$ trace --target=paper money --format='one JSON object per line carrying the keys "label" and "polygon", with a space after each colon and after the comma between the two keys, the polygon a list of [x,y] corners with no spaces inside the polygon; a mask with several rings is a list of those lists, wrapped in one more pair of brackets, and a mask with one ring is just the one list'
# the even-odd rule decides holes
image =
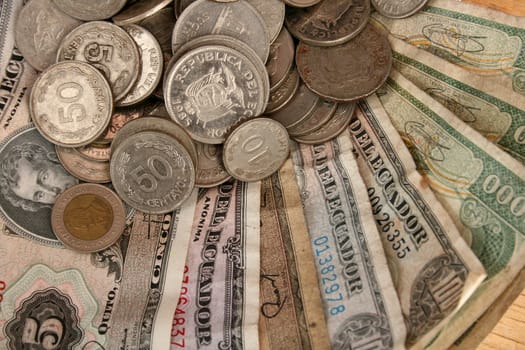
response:
{"label": "paper money", "polygon": [[419,170],[453,220],[462,235],[483,265],[488,275],[486,280],[447,325],[433,345],[437,349],[447,348],[458,336],[462,334],[505,289],[524,265],[525,246],[524,242],[525,224],[523,217],[525,213],[525,170],[524,166],[469,127],[453,114],[394,70],[386,85],[378,95],[394,126],[411,150]]}
{"label": "paper money", "polygon": [[211,189],[201,191],[193,218],[193,224],[179,302],[174,314],[172,313],[170,349],[258,349],[259,283],[260,182],[249,183],[230,181]]}
{"label": "paper money", "polygon": [[525,18],[521,17],[516,17],[476,5],[461,2],[444,0],[432,0],[422,11],[411,17],[401,20],[388,19],[375,12],[372,16],[373,21],[381,24],[393,35],[411,44],[425,49],[473,73],[480,74],[492,79],[497,82],[518,93],[525,94]]}
{"label": "paper money", "polygon": [[260,348],[269,350],[278,349],[318,349],[322,350],[330,348],[330,340],[326,326],[318,280],[301,201],[292,162],[289,158],[278,172],[262,181],[261,196],[261,257],[259,334]]}
{"label": "paper money", "polygon": [[313,146],[299,145],[293,153],[296,174],[300,189],[316,267],[332,349],[358,349],[362,348],[393,349],[404,349],[406,330],[397,295],[389,271],[385,255],[373,217],[365,186],[359,175],[356,163],[351,152],[351,143],[349,137],[340,137],[330,142]]}
{"label": "paper money", "polygon": [[418,173],[409,152],[391,123],[379,100],[375,95],[360,102],[348,129],[356,152],[359,171],[367,188],[375,220],[385,251],[407,325],[407,343],[413,348],[421,348],[429,342],[479,285],[485,276],[483,267],[466,244],[449,216]]}

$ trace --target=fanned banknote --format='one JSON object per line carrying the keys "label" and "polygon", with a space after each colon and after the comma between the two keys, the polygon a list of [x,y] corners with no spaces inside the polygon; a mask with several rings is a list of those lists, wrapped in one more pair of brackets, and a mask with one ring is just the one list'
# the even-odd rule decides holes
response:
{"label": "fanned banknote", "polygon": [[20,237],[3,235],[0,247],[0,349],[19,350],[25,348],[52,349],[58,344],[65,349],[169,349],[171,321],[178,299],[186,254],[180,247],[187,245],[196,201],[196,191],[182,208],[173,213],[153,216],[137,213],[129,219],[125,233],[117,243],[104,251],[90,254],[83,254],[65,249],[43,246]]}
{"label": "fanned banknote", "polygon": [[525,247],[525,167],[464,123],[452,113],[394,70],[378,95],[394,126],[411,150],[420,171],[454,221],[460,232],[483,265],[488,275],[487,279],[449,322],[433,345],[438,349],[446,348],[474,322],[483,312],[505,289],[524,265]]}
{"label": "fanned banknote", "polygon": [[381,24],[393,35],[411,44],[425,49],[473,73],[480,74],[497,82],[518,93],[525,94],[525,18],[512,16],[501,12],[476,5],[462,2],[447,0],[431,0],[425,8],[414,16],[401,20],[389,19],[376,13],[372,15],[373,21]]}
{"label": "fanned banknote", "polygon": [[330,340],[326,326],[318,280],[301,201],[292,162],[289,158],[281,169],[270,177],[262,181],[261,194],[261,240],[260,311],[259,330],[260,348],[264,350],[282,349],[323,350],[330,348]]}
{"label": "fanned banknote", "polygon": [[353,157],[350,139],[346,136],[316,146],[297,145],[293,155],[297,179],[301,193],[307,223],[324,306],[325,315],[333,350],[352,349],[404,349],[406,330],[397,295],[390,274],[382,244],[374,220],[365,185],[359,175],[356,162]]}
{"label": "fanned banknote", "polygon": [[465,243],[448,214],[440,204],[417,170],[408,150],[392,125],[378,98],[374,95],[358,103],[356,112],[352,118],[348,129],[356,152],[359,171],[367,188],[375,220],[385,251],[407,325],[407,345],[413,348],[421,348],[430,341],[480,284],[485,276],[484,270],[477,258]]}
{"label": "fanned banknote", "polygon": [[193,223],[180,296],[177,308],[172,315],[170,349],[258,349],[259,290],[260,264],[259,258],[260,208],[260,182],[248,183],[231,180],[223,184],[211,189],[201,191],[194,215],[190,215],[193,219]]}

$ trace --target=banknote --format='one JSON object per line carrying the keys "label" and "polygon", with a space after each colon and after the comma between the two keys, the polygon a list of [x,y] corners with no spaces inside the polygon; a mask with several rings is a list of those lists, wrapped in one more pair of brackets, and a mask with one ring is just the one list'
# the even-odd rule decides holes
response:
{"label": "banknote", "polygon": [[411,17],[401,20],[388,19],[376,13],[372,14],[373,22],[378,23],[385,27],[391,34],[412,44],[425,49],[473,73],[480,74],[489,79],[521,94],[525,94],[525,18],[510,15],[481,6],[463,2],[444,0],[432,0],[423,10]]}
{"label": "banknote", "polygon": [[170,333],[170,349],[258,349],[259,292],[260,188],[260,182],[247,183],[231,180],[221,185],[200,192],[194,215],[190,215],[193,220],[186,262],[178,304],[169,324],[171,329]]}
{"label": "banknote", "polygon": [[332,349],[403,349],[405,344],[406,330],[397,294],[391,278],[384,251],[374,219],[366,188],[359,175],[349,136],[338,138],[330,142],[313,146],[297,145],[292,155],[294,162],[296,175],[300,190],[309,233],[309,240],[312,247]]}
{"label": "banknote", "polygon": [[517,16],[525,16],[525,3],[519,0],[463,0],[473,3],[484,6],[493,8],[497,10],[501,11]]}
{"label": "banknote", "polygon": [[406,43],[390,35],[390,41],[393,52],[393,65],[401,74],[442,104],[467,124],[523,163],[525,163],[525,100],[522,96],[511,90],[473,74],[441,58]]}
{"label": "banknote", "polygon": [[124,234],[116,244],[103,251],[90,254],[82,254],[66,249],[44,246],[17,236],[1,235],[0,250],[0,348],[14,350],[29,348],[40,349],[54,349],[58,345],[65,349],[169,349],[171,321],[178,299],[186,255],[180,247],[188,244],[197,191],[184,206],[174,213],[153,216],[137,213],[129,216]]}
{"label": "banknote", "polygon": [[357,157],[358,168],[366,186],[375,220],[383,244],[407,326],[407,343],[412,348],[421,348],[432,339],[481,283],[485,276],[484,270],[480,262],[465,243],[448,214],[437,200],[418,172],[408,150],[392,125],[378,98],[374,95],[359,103],[348,129]]}
{"label": "banknote", "polygon": [[289,158],[278,172],[262,181],[261,190],[261,255],[259,332],[260,348],[264,350],[285,349],[323,350],[330,348],[330,340],[326,326],[318,280],[301,201],[292,162]]}
{"label": "banknote", "polygon": [[525,169],[523,165],[464,123],[452,113],[405,78],[398,71],[393,71],[386,84],[378,95],[395,128],[408,146],[425,181],[433,190],[436,196],[450,215],[462,235],[483,265],[487,273],[487,279],[456,314],[433,343],[436,349],[448,348],[453,341],[466,330],[505,289],[524,265],[525,241]]}

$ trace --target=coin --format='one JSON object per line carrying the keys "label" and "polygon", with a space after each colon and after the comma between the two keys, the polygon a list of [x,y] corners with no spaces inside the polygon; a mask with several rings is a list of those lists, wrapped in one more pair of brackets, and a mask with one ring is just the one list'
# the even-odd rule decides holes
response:
{"label": "coin", "polygon": [[281,123],[284,127],[288,128],[312,113],[317,106],[321,103],[321,99],[304,84],[301,83],[296,93],[289,102],[282,108],[269,116],[273,119]]}
{"label": "coin", "polygon": [[394,2],[389,0],[370,0],[375,9],[382,15],[391,18],[404,18],[413,15],[423,7],[424,7],[428,0],[410,0],[398,1]]}
{"label": "coin", "polygon": [[256,118],[243,123],[232,131],[224,144],[223,155],[223,159],[224,165],[228,172],[235,178],[242,181],[257,181],[265,178],[269,176],[279,169],[288,157],[289,153],[289,138],[286,129],[279,123],[274,120],[267,118]]}
{"label": "coin", "polygon": [[276,89],[286,80],[294,62],[295,46],[292,37],[284,26],[276,40],[271,44],[269,57],[266,63],[266,67],[270,81],[270,92]]}
{"label": "coin", "polygon": [[24,57],[31,66],[39,71],[43,70],[55,62],[57,50],[62,39],[66,34],[76,27],[83,23],[59,10],[57,6],[50,0],[30,0],[21,9],[17,18],[15,30],[15,37],[16,45]]}
{"label": "coin", "polygon": [[96,161],[88,159],[80,154],[79,150],[74,148],[67,148],[56,146],[56,153],[65,169],[73,176],[83,181],[93,183],[107,183],[111,181],[110,173],[109,162]]}
{"label": "coin", "polygon": [[125,202],[130,206],[146,213],[155,214],[166,213],[174,210],[186,200],[192,192],[195,182],[195,168],[189,154],[179,141],[174,138],[163,133],[144,131],[126,138],[112,154],[111,165],[111,178],[116,191]]}
{"label": "coin", "polygon": [[268,56],[270,43],[268,37],[266,26],[262,17],[250,4],[245,1],[238,1],[230,3],[220,3],[208,0],[198,0],[188,6],[178,19],[173,30],[173,34],[172,41],[173,45],[179,45],[192,39],[200,36],[212,34],[220,34],[234,37],[244,42],[254,50],[264,63]]}
{"label": "coin", "polygon": [[21,236],[39,243],[52,246],[61,246],[51,228],[51,208],[56,199],[57,195],[73,185],[78,184],[78,180],[71,176],[62,166],[57,158],[53,145],[43,138],[36,128],[30,125],[15,131],[0,142],[0,217],[12,231]]}
{"label": "coin", "polygon": [[285,3],[290,6],[297,7],[309,7],[315,5],[321,1],[323,0],[284,0]]}
{"label": "coin", "polygon": [[283,84],[273,91],[270,92],[269,102],[268,103],[264,114],[269,114],[276,113],[289,103],[291,99],[295,96],[300,84],[300,79],[296,69],[294,67],[289,73]]}
{"label": "coin", "polygon": [[119,197],[112,191],[105,186],[94,184],[81,184],[70,188],[59,196],[53,208],[51,219],[53,231],[63,244],[71,249],[82,252],[95,252],[103,250],[115,243],[124,231],[126,218],[125,208]]}
{"label": "coin", "polygon": [[262,17],[265,23],[267,31],[268,37],[268,42],[271,43],[275,41],[280,32],[283,27],[284,20],[285,16],[285,6],[283,2],[279,0],[247,0],[247,2],[253,6],[259,13]]}
{"label": "coin", "polygon": [[110,18],[121,10],[126,3],[126,0],[88,0],[90,1],[82,0],[53,0],[62,11],[75,18],[86,21],[95,21]]}
{"label": "coin", "polygon": [[118,13],[117,15],[113,16],[112,21],[116,24],[120,26],[137,23],[154,14],[169,5],[174,0],[140,0],[128,6]]}
{"label": "coin", "polygon": [[285,20],[288,30],[297,38],[302,41],[311,45],[320,46],[331,46],[344,43],[356,36],[365,27],[368,22],[370,11],[370,0],[325,0],[312,7],[304,8],[297,8],[289,7],[287,11]]}
{"label": "coin", "polygon": [[332,116],[335,112],[337,107],[337,103],[327,100],[323,100],[314,110],[303,119],[302,119],[294,125],[288,127],[288,131],[290,136],[294,137],[307,135],[311,132],[315,130],[320,126],[326,123]]}
{"label": "coin", "polygon": [[354,39],[344,44],[332,47],[316,47],[301,42],[297,47],[296,56],[296,63],[300,76],[308,87],[320,96],[338,101],[353,101],[367,96],[373,93],[387,80],[392,64],[392,51],[387,37],[380,32],[371,25],[367,25],[365,29]]}
{"label": "coin", "polygon": [[33,122],[44,137],[53,143],[66,147],[79,147],[90,143],[103,133],[109,123],[112,112],[112,99],[110,87],[105,79],[99,71],[88,64],[78,61],[68,61],[55,64],[46,69],[36,80],[31,91],[30,100],[30,110]]}
{"label": "coin", "polygon": [[86,23],[77,27],[64,38],[59,48],[57,55],[57,61],[72,60],[82,61],[89,63],[101,71],[109,82],[114,99],[118,101],[125,97],[132,88],[139,75],[140,59],[140,55],[134,40],[124,30],[117,26],[108,22],[96,21]]}
{"label": "coin", "polygon": [[127,123],[132,120],[142,117],[145,113],[145,109],[143,104],[134,107],[122,108],[116,109],[113,113],[109,124],[105,133],[95,140],[95,144],[102,145],[111,143],[115,136],[118,131]]}
{"label": "coin", "polygon": [[110,162],[110,145],[107,144],[105,145],[92,144],[94,143],[77,148],[78,152],[83,156],[89,160],[101,162]]}
{"label": "coin", "polygon": [[160,45],[154,36],[147,30],[137,25],[132,24],[122,27],[133,39],[139,48],[140,56],[140,74],[134,86],[128,94],[119,102],[119,106],[127,106],[139,103],[151,95],[159,83],[161,79],[163,71],[163,54]]}
{"label": "coin", "polygon": [[222,161],[222,146],[218,145],[206,144],[198,142],[195,142],[198,156],[198,162],[196,174],[196,180],[195,187],[207,188],[216,186],[226,181],[232,177],[226,170]]}
{"label": "coin", "polygon": [[170,71],[166,82],[165,99],[168,111],[173,120],[182,125],[194,139],[201,142],[218,144],[224,142],[225,136],[231,127],[243,120],[260,115],[263,111],[267,103],[269,92],[266,88],[269,84],[267,75],[262,76],[256,67],[244,54],[221,45],[207,45],[195,49],[183,55]]}

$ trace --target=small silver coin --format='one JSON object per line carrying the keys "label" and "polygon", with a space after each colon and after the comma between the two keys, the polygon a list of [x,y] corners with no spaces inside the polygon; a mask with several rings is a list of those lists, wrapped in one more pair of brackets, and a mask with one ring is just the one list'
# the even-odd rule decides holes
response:
{"label": "small silver coin", "polygon": [[276,39],[271,45],[269,57],[266,63],[266,68],[268,72],[270,81],[270,91],[277,89],[286,79],[294,63],[295,45],[291,36],[284,26]]}
{"label": "small silver coin", "polygon": [[126,0],[53,0],[62,11],[75,18],[85,21],[95,21],[110,18],[121,10],[126,3]]}
{"label": "small silver coin", "polygon": [[156,214],[166,213],[174,210],[182,204],[189,196],[194,188],[195,180],[195,169],[189,154],[179,141],[172,137],[163,133],[147,131],[143,131],[124,140],[112,155],[110,171],[113,185],[116,191],[125,202],[132,207],[145,213]]}
{"label": "small silver coin", "polygon": [[380,0],[370,0],[375,9],[382,15],[386,17],[399,19],[408,17],[414,14],[424,7],[429,0],[406,0],[402,1]]}
{"label": "small silver coin", "polygon": [[91,143],[106,130],[112,116],[113,106],[110,86],[104,77],[97,69],[86,63],[78,61],[65,61],[53,65],[46,69],[36,80],[31,91],[30,100],[30,111],[33,122],[42,135],[52,143],[66,147],[79,147]]}
{"label": "small silver coin", "polygon": [[287,131],[280,123],[268,118],[256,118],[240,125],[230,133],[224,145],[223,154],[223,159],[224,165],[229,173],[235,178],[242,181],[257,181],[265,178],[269,176],[279,169],[289,156],[289,137]]}
{"label": "small silver coin", "polygon": [[111,19],[116,24],[120,26],[131,24],[135,24],[154,14],[169,5],[174,0],[140,0],[126,7],[120,12]]}
{"label": "small silver coin", "polygon": [[280,0],[245,0],[249,3],[260,13],[265,22],[268,35],[268,40],[271,44],[274,40],[275,41],[280,32],[283,27],[284,20],[285,16],[285,4]]}
{"label": "small silver coin", "polygon": [[140,69],[140,54],[134,40],[121,28],[108,22],[96,21],[86,23],[76,28],[63,39],[57,54],[57,61],[74,60],[86,62],[94,66],[102,72],[110,84],[114,98],[118,101],[125,97],[132,88],[139,75]]}
{"label": "small silver coin", "polygon": [[207,188],[216,186],[226,181],[232,177],[226,170],[223,164],[222,157],[222,146],[218,145],[206,144],[198,142],[195,142],[198,156],[198,163],[196,175],[196,180],[195,187]]}

